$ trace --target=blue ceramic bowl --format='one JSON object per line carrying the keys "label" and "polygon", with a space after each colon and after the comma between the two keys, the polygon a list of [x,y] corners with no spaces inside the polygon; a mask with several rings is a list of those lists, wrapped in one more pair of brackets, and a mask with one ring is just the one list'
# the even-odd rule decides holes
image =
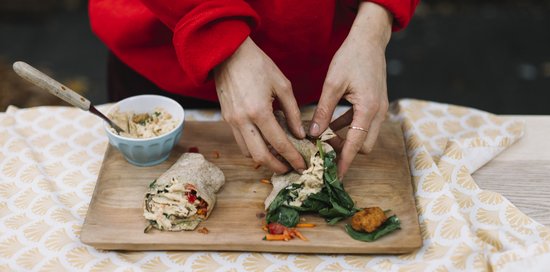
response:
{"label": "blue ceramic bowl", "polygon": [[171,114],[173,118],[179,120],[178,125],[172,131],[156,137],[143,139],[137,139],[120,136],[112,132],[109,125],[105,122],[104,128],[109,139],[110,144],[119,150],[124,156],[127,161],[136,166],[151,166],[159,164],[168,158],[172,149],[178,142],[182,134],[184,123],[185,112],[181,105],[172,99],[163,96],[155,95],[140,95],[124,99],[113,105],[109,110],[107,115],[118,108],[119,112],[126,112],[131,111],[137,113],[152,112],[159,107]]}

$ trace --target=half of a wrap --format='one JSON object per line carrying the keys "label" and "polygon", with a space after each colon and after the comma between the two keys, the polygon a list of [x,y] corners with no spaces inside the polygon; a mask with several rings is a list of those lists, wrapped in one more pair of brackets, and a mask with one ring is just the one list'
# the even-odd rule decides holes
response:
{"label": "half of a wrap", "polygon": [[184,153],[167,171],[149,185],[149,191],[145,194],[144,209],[144,217],[148,220],[149,224],[145,230],[146,233],[152,228],[170,231],[194,230],[201,221],[206,220],[211,213],[215,205],[216,199],[216,193],[221,188],[225,181],[224,173],[215,165],[204,158],[204,156],[198,153]]}

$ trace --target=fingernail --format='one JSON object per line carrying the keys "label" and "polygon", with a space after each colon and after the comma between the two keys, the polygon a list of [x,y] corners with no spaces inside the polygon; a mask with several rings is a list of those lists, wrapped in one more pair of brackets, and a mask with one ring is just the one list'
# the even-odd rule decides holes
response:
{"label": "fingernail", "polygon": [[312,136],[318,136],[319,132],[320,129],[318,124],[314,122],[312,122],[310,127],[309,134]]}
{"label": "fingernail", "polygon": [[305,130],[303,126],[300,126],[300,137],[302,138],[306,136]]}

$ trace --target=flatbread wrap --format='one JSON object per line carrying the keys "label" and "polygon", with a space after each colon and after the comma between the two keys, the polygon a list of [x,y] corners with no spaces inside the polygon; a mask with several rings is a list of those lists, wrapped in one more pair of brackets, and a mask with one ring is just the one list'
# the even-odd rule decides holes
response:
{"label": "flatbread wrap", "polygon": [[149,189],[145,195],[144,208],[144,217],[148,220],[149,224],[145,230],[146,232],[153,228],[170,231],[193,230],[197,227],[200,222],[207,219],[211,214],[216,202],[216,194],[223,185],[225,181],[224,173],[215,165],[204,158],[204,156],[198,153],[184,153],[170,168],[157,179],[150,184]]}
{"label": "flatbread wrap", "polygon": [[[282,175],[274,174],[271,179],[273,190],[264,202],[266,211],[279,192],[283,189],[292,184],[303,185],[297,190],[295,190],[296,196],[287,204],[294,206],[301,206],[301,203],[306,200],[309,195],[320,192],[324,184],[323,179],[324,163],[319,152],[319,148],[309,139],[297,139],[291,134],[286,124],[286,120],[282,114],[277,113],[276,116],[280,125],[286,133],[289,140],[301,155],[306,163],[307,169],[300,174],[294,171]],[[326,141],[337,135],[329,128],[319,136],[320,143],[323,149],[327,153],[334,150]],[[309,123],[304,120],[304,127],[308,127]]]}
{"label": "flatbread wrap", "polygon": [[282,175],[274,174],[271,179],[273,190],[265,201],[265,210],[267,211],[265,219],[267,235],[263,239],[270,241],[287,241],[296,236],[303,240],[307,240],[295,229],[301,221],[300,216],[304,213],[314,213],[324,218],[328,225],[333,225],[352,216],[352,225],[345,225],[346,232],[354,239],[367,242],[374,241],[400,228],[400,222],[396,215],[387,217],[382,209],[378,207],[359,209],[352,198],[345,190],[344,185],[338,177],[336,154],[334,150],[326,141],[336,136],[334,132],[328,129],[317,139],[297,139],[289,132],[284,117],[277,115],[279,122],[286,133],[289,140],[303,157],[307,165],[307,169],[300,173],[293,171]]}

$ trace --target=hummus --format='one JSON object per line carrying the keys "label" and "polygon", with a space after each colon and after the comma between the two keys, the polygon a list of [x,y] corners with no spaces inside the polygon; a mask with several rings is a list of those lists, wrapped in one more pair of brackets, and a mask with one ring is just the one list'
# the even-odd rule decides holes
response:
{"label": "hummus", "polygon": [[172,118],[171,114],[161,108],[157,108],[151,113],[141,113],[137,114],[133,112],[121,112],[117,109],[109,114],[109,118],[124,130],[124,132],[118,133],[112,128],[109,129],[114,133],[124,137],[141,139],[157,137],[167,133],[171,131],[177,127],[179,120]]}

